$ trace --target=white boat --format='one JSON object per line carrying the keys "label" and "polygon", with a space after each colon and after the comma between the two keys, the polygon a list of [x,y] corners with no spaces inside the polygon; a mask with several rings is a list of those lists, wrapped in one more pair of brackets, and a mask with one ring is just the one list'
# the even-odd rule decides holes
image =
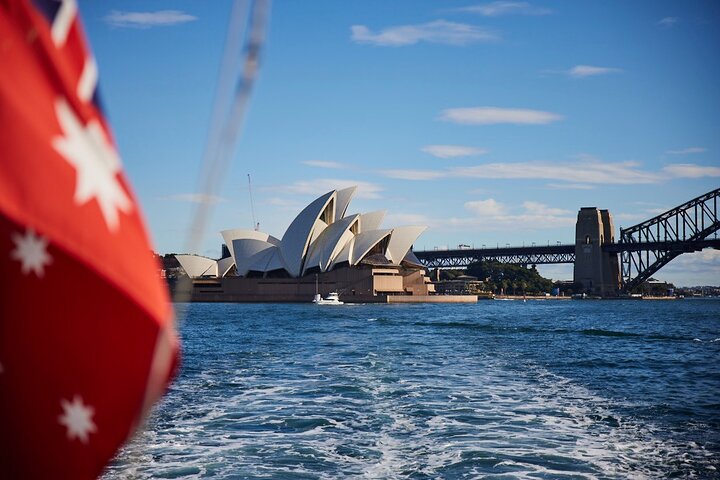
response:
{"label": "white boat", "polygon": [[345,303],[339,300],[339,294],[336,292],[332,292],[327,295],[324,300],[319,293],[315,294],[313,301],[313,303],[320,305],[341,305]]}

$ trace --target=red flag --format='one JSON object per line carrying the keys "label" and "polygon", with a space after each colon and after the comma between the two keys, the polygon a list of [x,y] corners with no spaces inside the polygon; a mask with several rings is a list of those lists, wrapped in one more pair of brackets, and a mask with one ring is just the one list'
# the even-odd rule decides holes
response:
{"label": "red flag", "polygon": [[178,347],[167,292],[161,282],[137,202],[122,171],[120,159],[95,94],[97,70],[80,25],[75,1],[25,0],[0,0],[0,475],[4,478],[96,478],[166,387],[176,364]]}

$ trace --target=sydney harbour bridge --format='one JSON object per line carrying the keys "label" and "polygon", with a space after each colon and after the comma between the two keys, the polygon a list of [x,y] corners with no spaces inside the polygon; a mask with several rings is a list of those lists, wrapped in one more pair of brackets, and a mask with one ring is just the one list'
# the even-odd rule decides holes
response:
{"label": "sydney harbour bridge", "polygon": [[696,252],[706,248],[720,249],[718,209],[718,199],[720,192],[718,188],[686,202],[661,214],[628,228],[620,229],[620,237],[615,239],[612,217],[608,211],[594,208],[583,208],[579,210],[575,243],[538,246],[483,248],[466,248],[447,250],[413,251],[427,268],[463,268],[480,261],[493,261],[522,265],[574,263],[574,281],[582,283],[588,291],[602,295],[612,295],[622,292],[631,292],[673,259],[684,253]]}

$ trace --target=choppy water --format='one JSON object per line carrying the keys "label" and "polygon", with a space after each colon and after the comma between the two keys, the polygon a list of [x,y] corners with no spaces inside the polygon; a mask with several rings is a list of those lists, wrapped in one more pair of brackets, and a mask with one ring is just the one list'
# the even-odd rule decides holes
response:
{"label": "choppy water", "polygon": [[295,305],[192,304],[179,326],[184,344],[184,365],[180,376],[151,419],[146,430],[122,452],[110,468],[105,478],[463,478],[720,478],[720,300],[660,301],[486,301],[473,305],[349,305],[338,307]]}

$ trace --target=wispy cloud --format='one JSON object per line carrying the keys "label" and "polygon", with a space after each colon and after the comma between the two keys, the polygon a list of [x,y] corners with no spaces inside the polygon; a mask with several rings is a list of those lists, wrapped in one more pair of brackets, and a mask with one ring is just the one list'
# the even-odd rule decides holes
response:
{"label": "wispy cloud", "polygon": [[421,148],[421,151],[439,158],[449,158],[469,156],[474,156],[486,154],[488,150],[475,147],[452,145],[429,145]]}
{"label": "wispy cloud", "polygon": [[674,178],[691,178],[714,177],[720,177],[720,167],[704,166],[693,164],[672,164],[664,167],[663,171]]}
{"label": "wispy cloud", "polygon": [[335,189],[341,189],[353,186],[357,186],[356,198],[373,199],[381,198],[381,193],[384,189],[379,185],[374,183],[341,179],[336,179],[325,178],[321,179],[315,179],[311,181],[298,181],[290,185],[279,187],[285,192],[306,195],[321,195]]}
{"label": "wispy cloud", "polygon": [[484,27],[441,20],[436,20],[424,24],[395,26],[386,28],[377,32],[372,32],[366,25],[352,25],[351,30],[351,38],[354,42],[379,46],[391,46],[395,47],[413,45],[422,42],[460,46],[475,43],[492,42],[500,40],[499,35],[493,31]]}
{"label": "wispy cloud", "polygon": [[544,204],[533,201],[525,201],[519,206],[512,206],[504,204],[491,198],[484,200],[469,201],[464,204],[464,208],[475,216],[471,217],[461,218],[450,218],[445,223],[450,226],[461,227],[480,226],[485,230],[516,230],[518,224],[522,224],[524,229],[537,229],[552,228],[574,224],[575,220],[574,213],[563,209],[550,207]]}
{"label": "wispy cloud", "polygon": [[625,162],[611,163],[598,160],[579,160],[575,162],[527,162],[505,163],[488,163],[471,166],[432,170],[398,169],[378,171],[381,175],[392,178],[408,180],[430,180],[442,178],[516,179],[532,180],[534,179],[555,181],[570,188],[587,189],[596,184],[650,184],[659,182],[668,178],[666,174],[641,170],[636,162]]}
{"label": "wispy cloud", "polygon": [[577,65],[566,71],[567,75],[568,75],[574,78],[582,78],[594,76],[603,75],[622,72],[622,69],[611,67],[603,67],[587,65]]}
{"label": "wispy cloud", "polygon": [[456,9],[458,11],[474,13],[489,17],[493,17],[505,15],[547,15],[552,13],[552,10],[546,8],[534,6],[527,2],[509,1],[495,1],[488,3],[475,5]]}
{"label": "wispy cloud", "polygon": [[165,200],[178,201],[195,203],[218,204],[227,200],[217,195],[209,195],[198,193],[182,193],[166,196],[161,198]]}
{"label": "wispy cloud", "polygon": [[444,229],[448,229],[453,227],[458,228],[481,229],[484,231],[517,231],[518,225],[522,225],[524,231],[535,230],[550,229],[560,227],[569,227],[574,225],[577,219],[573,216],[534,215],[526,213],[502,215],[485,217],[481,216],[476,217],[456,218],[451,218],[446,221],[440,220],[437,225]]}
{"label": "wispy cloud", "polygon": [[597,188],[592,185],[572,183],[563,184],[561,183],[550,183],[545,186],[549,189],[558,190],[564,189],[571,190],[591,190]]}
{"label": "wispy cloud", "polygon": [[668,16],[663,18],[657,22],[657,25],[667,28],[670,28],[674,26],[679,22],[679,18],[677,17]]}
{"label": "wispy cloud", "polygon": [[674,150],[669,150],[665,152],[665,154],[672,155],[680,155],[695,154],[707,152],[707,148],[697,147],[690,147],[682,149]]}
{"label": "wispy cloud", "polygon": [[447,172],[436,170],[403,169],[389,169],[385,170],[380,170],[379,173],[384,177],[406,180],[431,180],[449,176]]}
{"label": "wispy cloud", "polygon": [[515,124],[529,124],[536,125],[552,123],[563,119],[563,116],[558,114],[544,111],[525,109],[497,108],[498,107],[470,107],[468,108],[454,108],[443,110],[439,118],[444,121],[467,125]]}
{"label": "wispy cloud", "polygon": [[302,163],[309,166],[321,168],[332,169],[343,169],[348,167],[340,163],[331,161],[313,160],[309,160],[307,161],[303,161]]}
{"label": "wispy cloud", "polygon": [[526,212],[535,215],[544,215],[555,216],[572,214],[572,212],[568,210],[548,207],[547,205],[538,202],[532,201],[525,201],[522,205]]}
{"label": "wispy cloud", "polygon": [[447,217],[432,217],[421,214],[398,214],[390,212],[385,220],[390,224],[421,224],[444,232],[453,231],[476,231],[480,229],[485,232],[490,231],[517,231],[518,224],[523,224],[523,231],[550,229],[560,227],[569,227],[575,225],[576,217],[574,212],[569,212],[562,209],[554,208],[536,202],[528,201],[520,205],[511,205],[500,202],[492,198],[481,200],[472,200],[464,203],[464,209],[469,213],[465,216]]}
{"label": "wispy cloud", "polygon": [[506,210],[506,206],[499,202],[491,198],[484,200],[469,201],[464,204],[465,209],[477,215],[484,216],[495,216],[504,214]]}
{"label": "wispy cloud", "polygon": [[297,213],[303,209],[305,205],[305,202],[302,202],[295,199],[291,199],[283,197],[270,197],[263,201],[265,203],[279,208],[280,210],[293,212]]}
{"label": "wispy cloud", "polygon": [[657,274],[663,278],[668,278],[679,286],[692,286],[717,284],[717,279],[720,278],[720,250],[712,249],[704,249],[702,251],[690,254],[683,254],[671,262]]}
{"label": "wispy cloud", "polygon": [[638,164],[634,162],[626,162],[610,163],[599,161],[581,161],[572,163],[554,162],[491,163],[474,166],[453,168],[450,172],[453,176],[475,178],[500,179],[536,179],[559,180],[571,183],[592,184],[647,184],[659,182],[662,178],[659,174],[640,170]]}
{"label": "wispy cloud", "polygon": [[126,28],[147,28],[159,26],[170,26],[189,22],[197,20],[196,16],[177,10],[163,10],[152,12],[134,12],[112,11],[104,17],[104,20],[113,27]]}

